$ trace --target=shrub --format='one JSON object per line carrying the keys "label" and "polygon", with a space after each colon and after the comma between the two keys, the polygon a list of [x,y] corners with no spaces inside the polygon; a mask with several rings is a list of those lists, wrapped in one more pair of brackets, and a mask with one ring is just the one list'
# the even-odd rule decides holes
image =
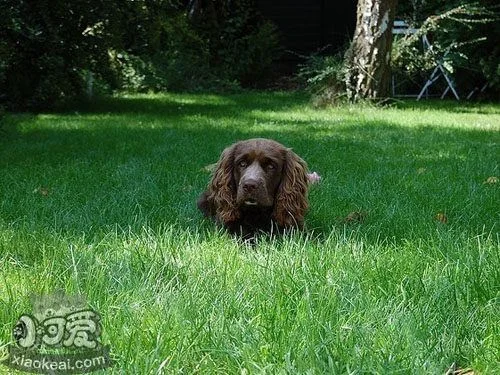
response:
{"label": "shrub", "polygon": [[254,1],[250,0],[216,0],[194,10],[191,19],[191,23],[196,31],[205,42],[209,56],[210,70],[217,76],[226,81],[238,81],[244,85],[248,85],[264,78],[273,62],[279,58],[281,53],[280,41],[277,28],[270,22],[265,20],[256,9]]}
{"label": "shrub", "polygon": [[[197,33],[190,23],[185,13],[166,2],[162,5],[137,8],[137,4],[127,3],[130,8],[118,22],[117,28],[125,30],[120,42],[115,44],[120,47],[109,51],[110,62],[113,74],[113,86],[118,89],[133,91],[190,90],[196,87],[199,82],[205,81],[210,74],[209,69],[209,58],[206,43]],[[129,12],[136,15],[131,25]],[[134,30],[141,30],[138,35]]]}
{"label": "shrub", "polygon": [[1,42],[0,47],[0,84],[3,100],[11,108],[24,109],[43,108],[53,106],[59,102],[82,94],[85,87],[80,78],[80,72],[83,68],[98,70],[102,63],[100,56],[104,56],[107,46],[107,36],[102,19],[108,19],[111,9],[104,0],[90,3],[40,0],[35,2],[6,0],[0,3],[0,11],[2,18],[0,25]]}
{"label": "shrub", "polygon": [[328,104],[332,104],[344,98],[346,93],[345,82],[345,70],[343,54],[339,53],[331,56],[325,56],[318,54],[314,54],[306,58],[305,63],[299,66],[298,76],[305,84],[309,92],[311,92],[314,104],[320,106]]}
{"label": "shrub", "polygon": [[222,56],[222,64],[216,69],[222,72],[226,72],[228,79],[235,79],[239,81],[244,85],[248,85],[257,82],[266,76],[273,62],[279,58],[281,52],[279,42],[276,26],[269,22],[264,22],[255,29],[252,33],[235,39],[223,50],[219,52]]}
{"label": "shrub", "polygon": [[217,87],[232,88],[261,79],[279,53],[279,40],[276,28],[259,15],[252,0],[216,0],[208,2],[190,2],[191,6],[196,6],[197,12],[186,12],[185,3],[174,0],[148,1],[98,0],[90,3],[86,1],[58,1],[41,0],[36,2],[5,0],[0,3],[0,101],[15,109],[38,109],[52,107],[64,101],[86,95],[88,88],[86,77],[92,76],[100,92],[110,89],[131,91],[192,90]]}
{"label": "shrub", "polygon": [[[204,3],[193,1],[192,6],[196,8],[187,13],[178,5],[167,2],[144,6],[128,2],[121,18],[115,28],[124,30],[119,47],[110,51],[110,61],[113,73],[113,86],[118,89],[124,89],[130,91],[151,91],[171,90],[176,91],[212,89],[233,89],[241,84],[246,85],[263,77],[273,61],[279,56],[279,40],[276,27],[262,18],[255,10],[254,3],[247,0],[231,1],[224,0]],[[132,24],[130,21],[130,13],[135,14]]]}

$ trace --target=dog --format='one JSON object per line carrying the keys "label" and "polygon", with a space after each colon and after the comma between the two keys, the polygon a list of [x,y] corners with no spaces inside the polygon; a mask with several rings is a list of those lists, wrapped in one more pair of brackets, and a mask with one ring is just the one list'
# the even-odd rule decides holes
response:
{"label": "dog", "polygon": [[213,219],[224,227],[231,233],[241,235],[245,238],[251,238],[256,232],[279,233],[294,228],[302,228],[305,214],[308,208],[308,200],[307,196],[309,183],[320,177],[315,173],[308,175],[306,163],[290,149],[273,140],[261,138],[257,138],[238,142],[226,148],[222,153],[213,173],[207,189],[201,195],[197,204],[205,216]]}

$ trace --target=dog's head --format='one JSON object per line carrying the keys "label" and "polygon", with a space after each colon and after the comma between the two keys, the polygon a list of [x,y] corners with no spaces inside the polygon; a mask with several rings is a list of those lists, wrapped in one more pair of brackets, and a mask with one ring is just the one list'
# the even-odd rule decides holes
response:
{"label": "dog's head", "polygon": [[281,227],[301,226],[308,205],[307,198],[308,181],[307,174],[307,167],[304,161],[291,150],[272,140],[264,139],[251,139],[236,143],[224,150],[220,158],[210,184],[206,199],[211,202],[216,219],[223,223],[233,222],[240,218],[242,211],[248,210],[271,209],[273,218]]}
{"label": "dog's head", "polygon": [[238,143],[234,146],[233,155],[233,177],[236,187],[236,205],[240,207],[269,207],[273,206],[277,190],[281,182],[285,163],[287,150],[280,145],[272,141],[256,139]]}

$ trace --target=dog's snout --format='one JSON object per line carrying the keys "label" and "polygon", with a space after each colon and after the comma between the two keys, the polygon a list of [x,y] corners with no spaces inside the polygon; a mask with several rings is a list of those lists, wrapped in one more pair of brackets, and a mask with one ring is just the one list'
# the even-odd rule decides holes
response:
{"label": "dog's snout", "polygon": [[258,185],[258,181],[254,179],[248,179],[244,181],[242,186],[243,190],[247,193],[251,193],[257,189]]}
{"label": "dog's snout", "polygon": [[262,169],[258,163],[254,163],[248,167],[241,179],[241,186],[243,190],[247,193],[251,193],[259,189],[261,185],[263,185],[264,180],[263,173]]}
{"label": "dog's snout", "polygon": [[237,192],[237,203],[246,207],[253,206],[258,206],[267,207],[272,205],[273,201],[273,197],[269,195],[265,172],[258,161],[254,161],[245,169],[239,180]]}

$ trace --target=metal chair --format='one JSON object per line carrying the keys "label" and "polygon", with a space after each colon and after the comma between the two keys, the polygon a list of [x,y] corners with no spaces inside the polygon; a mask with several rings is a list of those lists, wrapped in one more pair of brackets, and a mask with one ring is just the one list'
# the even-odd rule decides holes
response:
{"label": "metal chair", "polygon": [[[453,82],[444,66],[444,59],[449,52],[449,48],[437,62],[434,69],[417,96],[417,100],[419,100],[427,93],[430,86],[438,80],[441,76],[445,79],[447,86],[441,97],[442,100],[447,93],[451,90],[456,99],[460,100],[459,96],[456,90]],[[392,31],[393,35],[404,35],[415,34],[419,32],[420,29],[412,28],[404,21],[395,19]],[[432,50],[432,45],[426,34],[421,35],[423,50]],[[393,94],[395,97],[395,88],[394,77],[393,80]],[[415,96],[413,95],[404,95],[407,96]]]}

